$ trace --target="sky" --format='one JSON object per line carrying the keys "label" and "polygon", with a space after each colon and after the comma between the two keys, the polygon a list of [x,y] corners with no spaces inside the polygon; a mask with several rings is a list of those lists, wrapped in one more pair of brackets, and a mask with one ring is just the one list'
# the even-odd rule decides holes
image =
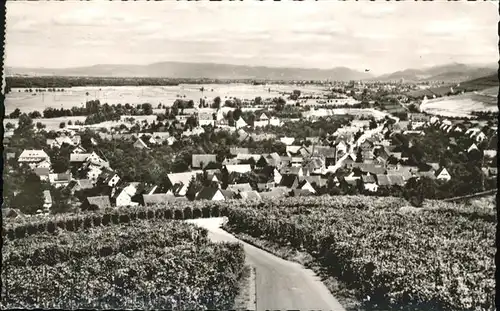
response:
{"label": "sky", "polygon": [[147,64],[164,61],[205,62],[257,66],[315,68],[347,67],[359,70],[369,69],[373,73],[381,74],[411,68],[420,68],[451,63],[484,64],[498,62],[498,4],[491,2],[453,2],[437,1],[431,2],[333,1],[329,0],[296,2],[288,1],[199,2],[175,1],[149,2],[114,2],[102,1],[77,1],[51,2],[45,1],[8,1],[5,52],[5,66],[59,68],[90,66],[98,64]]}

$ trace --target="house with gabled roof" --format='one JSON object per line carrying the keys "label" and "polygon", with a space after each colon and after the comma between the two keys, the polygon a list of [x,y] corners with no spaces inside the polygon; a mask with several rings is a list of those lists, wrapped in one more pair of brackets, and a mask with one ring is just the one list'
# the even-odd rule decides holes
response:
{"label": "house with gabled roof", "polygon": [[228,185],[226,189],[235,193],[238,193],[246,191],[251,191],[253,190],[250,184],[248,183],[244,183],[242,184],[232,184]]}
{"label": "house with gabled roof", "polygon": [[250,137],[248,133],[241,128],[239,129],[238,129],[236,133],[237,133],[237,136],[239,141],[242,142],[246,140]]}
{"label": "house with gabled roof", "polygon": [[251,172],[252,170],[251,165],[249,164],[238,164],[236,165],[226,165],[223,167],[228,173],[232,173],[234,172],[242,174]]}
{"label": "house with gabled roof", "polygon": [[232,147],[230,149],[230,154],[234,156],[237,156],[239,154],[250,154],[250,152],[248,148],[244,148]]}
{"label": "house with gabled roof", "polygon": [[299,181],[298,176],[294,174],[282,174],[282,178],[279,185],[280,186],[288,188],[297,188]]}
{"label": "house with gabled roof", "polygon": [[167,174],[167,177],[169,185],[167,185],[167,190],[172,193],[178,196],[185,196],[188,187],[193,177],[196,178],[196,175],[203,174],[203,170],[195,170],[195,171],[176,173]]}
{"label": "house with gabled roof", "polygon": [[236,121],[235,122],[235,127],[236,129],[240,129],[248,126],[247,122],[241,117]]}
{"label": "house with gabled roof", "polygon": [[239,197],[243,200],[248,201],[259,201],[261,200],[261,196],[260,195],[257,191],[252,190],[250,191],[244,191],[239,193]]}
{"label": "house with gabled roof", "polygon": [[115,205],[118,207],[127,206],[137,206],[138,204],[139,203],[135,202],[132,201],[132,197],[136,195],[138,187],[140,183],[138,182],[128,182],[119,187],[113,192],[112,197],[113,201],[115,201]]}
{"label": "house with gabled roof", "polygon": [[372,192],[376,192],[378,190],[378,186],[376,180],[375,175],[369,174],[367,175],[365,175],[361,176],[365,190]]}
{"label": "house with gabled roof", "polygon": [[144,141],[140,138],[138,138],[134,143],[134,145],[133,143],[134,148],[139,149],[150,149]]}
{"label": "house with gabled roof", "polygon": [[109,197],[107,196],[96,196],[94,197],[87,197],[84,201],[81,207],[82,210],[93,210],[109,208],[111,207],[111,203]]}
{"label": "house with gabled roof", "polygon": [[271,191],[261,192],[259,193],[262,199],[270,199],[283,198],[287,197],[290,191],[290,189],[286,187],[275,187],[270,190]]}
{"label": "house with gabled roof", "polygon": [[75,154],[87,153],[86,149],[84,149],[81,145],[77,145],[72,151],[72,152],[70,153]]}
{"label": "house with gabled roof", "polygon": [[305,180],[300,181],[298,184],[296,189],[302,190],[306,190],[314,194],[316,194],[316,190],[311,184],[309,181],[304,179]]}
{"label": "house with gabled roof", "polygon": [[98,182],[103,184],[109,187],[114,187],[119,183],[120,179],[119,175],[115,172],[109,169],[103,169],[99,175],[97,181]]}
{"label": "house with gabled roof", "polygon": [[178,197],[171,194],[161,193],[157,194],[143,195],[143,202],[145,206],[146,206],[169,203],[179,201],[187,201],[187,197]]}
{"label": "house with gabled roof", "polygon": [[50,162],[50,157],[42,150],[29,150],[25,149],[20,155],[18,159],[19,164],[27,164],[32,168],[36,167],[36,164],[43,161],[47,161]]}
{"label": "house with gabled roof", "polygon": [[202,200],[219,201],[223,201],[228,200],[234,198],[235,194],[231,191],[223,190],[219,188],[209,187],[204,187],[197,193],[196,198],[196,200]]}
{"label": "house with gabled roof", "polygon": [[295,138],[293,137],[283,137],[279,139],[281,140],[280,141],[286,145],[289,146],[293,144],[295,140]]}
{"label": "house with gabled roof", "polygon": [[66,188],[69,190],[72,195],[74,195],[74,193],[78,191],[91,189],[94,188],[93,182],[87,179],[80,179],[78,180],[72,180],[68,185]]}
{"label": "house with gabled roof", "polygon": [[436,174],[436,179],[446,181],[446,182],[450,180],[451,180],[451,176],[445,167],[441,167],[440,169],[436,171],[435,176]]}
{"label": "house with gabled roof", "polygon": [[67,172],[68,173],[49,174],[49,182],[53,185],[58,188],[61,187],[66,187],[72,179],[71,173]]}
{"label": "house with gabled roof", "polygon": [[479,149],[476,144],[473,143],[468,149],[467,152],[469,153],[475,150],[478,151]]}

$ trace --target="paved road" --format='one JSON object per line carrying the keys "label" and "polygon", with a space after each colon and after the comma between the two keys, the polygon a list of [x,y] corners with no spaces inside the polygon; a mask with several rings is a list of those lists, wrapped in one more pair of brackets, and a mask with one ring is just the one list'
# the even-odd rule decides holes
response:
{"label": "paved road", "polygon": [[306,269],[299,264],[284,260],[269,253],[239,240],[232,235],[220,228],[223,218],[210,218],[206,219],[187,220],[189,222],[194,223],[209,230],[209,237],[214,241],[241,242],[244,246],[247,262],[256,268],[256,295],[257,299],[256,308],[258,311],[271,310],[324,310],[341,311],[345,310],[331,294],[313,271]]}

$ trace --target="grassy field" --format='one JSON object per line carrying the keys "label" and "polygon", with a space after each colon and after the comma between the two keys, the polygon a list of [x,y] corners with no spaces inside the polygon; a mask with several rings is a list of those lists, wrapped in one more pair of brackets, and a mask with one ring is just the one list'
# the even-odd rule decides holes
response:
{"label": "grassy field", "polygon": [[[7,114],[18,108],[23,112],[27,112],[35,110],[42,111],[48,107],[69,109],[75,106],[80,107],[88,100],[99,99],[102,103],[115,104],[129,104],[133,105],[149,103],[155,107],[160,104],[170,107],[177,98],[193,99],[196,103],[201,98],[211,99],[219,96],[224,100],[231,97],[243,99],[253,99],[259,95],[262,99],[277,97],[299,88],[303,94],[322,92],[322,88],[317,86],[270,85],[227,84],[189,85],[169,86],[141,86],[111,87],[76,87],[67,89],[63,92],[48,92],[31,94],[21,89],[13,89],[11,93],[7,94],[5,104]],[[204,86],[204,92],[199,91]]]}
{"label": "grassy field", "polygon": [[468,93],[461,95],[431,99],[424,103],[420,107],[421,110],[431,114],[454,117],[471,116],[471,111],[498,111],[497,100],[495,93],[495,89],[498,94],[498,87],[492,88],[476,93]]}

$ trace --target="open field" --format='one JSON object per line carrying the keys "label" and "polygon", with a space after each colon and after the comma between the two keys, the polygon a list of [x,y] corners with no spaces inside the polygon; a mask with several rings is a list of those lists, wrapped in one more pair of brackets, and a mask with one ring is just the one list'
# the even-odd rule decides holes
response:
{"label": "open field", "polygon": [[[182,85],[176,86],[134,86],[112,87],[73,87],[60,92],[27,93],[23,89],[12,89],[11,93],[7,94],[5,104],[7,114],[18,108],[23,112],[28,112],[36,110],[42,112],[46,107],[70,109],[75,106],[80,107],[88,100],[100,99],[101,103],[116,104],[129,104],[133,105],[149,103],[155,107],[161,104],[170,107],[177,98],[191,99],[197,102],[202,98],[212,99],[218,96],[223,100],[233,97],[244,99],[253,99],[259,96],[264,99],[278,97],[297,89],[301,90],[303,94],[315,94],[322,93],[322,87],[316,86],[270,85],[230,84],[212,84],[204,85],[190,84]],[[203,86],[204,92],[199,91]]]}
{"label": "open field", "polygon": [[498,87],[494,87],[479,92],[469,93],[454,96],[431,99],[426,102],[421,104],[420,109],[428,113],[437,115],[455,117],[466,117],[471,116],[471,111],[498,111],[497,101]]}

